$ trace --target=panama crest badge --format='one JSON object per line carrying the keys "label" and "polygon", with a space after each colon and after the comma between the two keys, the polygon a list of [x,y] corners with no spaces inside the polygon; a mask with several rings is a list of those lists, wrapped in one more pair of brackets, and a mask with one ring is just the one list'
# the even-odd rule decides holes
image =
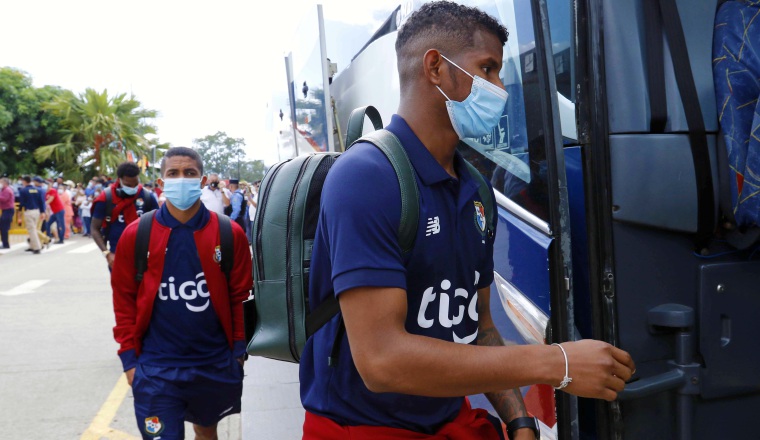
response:
{"label": "panama crest badge", "polygon": [[478,201],[474,201],[475,213],[475,218],[474,216],[476,226],[481,234],[485,235],[486,229],[486,221],[485,210],[483,204]]}
{"label": "panama crest badge", "polygon": [[214,255],[214,260],[216,263],[220,263],[222,259],[222,255],[220,246],[216,246],[215,248]]}
{"label": "panama crest badge", "polygon": [[158,416],[153,416],[145,419],[145,432],[150,435],[155,436],[159,434],[163,431],[164,427]]}

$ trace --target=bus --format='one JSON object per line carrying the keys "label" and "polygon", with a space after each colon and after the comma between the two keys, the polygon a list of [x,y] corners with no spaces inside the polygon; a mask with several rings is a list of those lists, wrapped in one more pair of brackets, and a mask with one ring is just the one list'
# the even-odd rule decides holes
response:
{"label": "bus", "polygon": [[[498,207],[492,315],[504,338],[520,344],[545,344],[588,338],[607,341],[631,353],[638,369],[616,402],[581,399],[539,384],[522,390],[528,411],[540,419],[542,439],[683,439],[755,438],[757,430],[752,415],[760,406],[760,344],[753,340],[760,330],[760,261],[755,242],[735,247],[724,238],[733,228],[726,203],[726,164],[713,76],[713,37],[720,0],[464,0],[499,19],[509,30],[500,77],[510,96],[500,122],[490,135],[463,141],[459,150],[494,186]],[[394,45],[398,28],[424,2],[410,1],[398,6],[347,65],[335,70],[328,60],[331,48],[320,37],[321,71],[328,74],[318,96],[309,99],[307,82],[288,77],[291,96],[303,93],[301,104],[291,103],[297,135],[315,134],[308,140],[314,151],[343,150],[347,119],[353,108],[374,105],[387,122],[398,106],[399,92]],[[473,406],[490,407],[483,396],[470,396]],[[323,102],[322,110],[312,108],[315,101]]]}

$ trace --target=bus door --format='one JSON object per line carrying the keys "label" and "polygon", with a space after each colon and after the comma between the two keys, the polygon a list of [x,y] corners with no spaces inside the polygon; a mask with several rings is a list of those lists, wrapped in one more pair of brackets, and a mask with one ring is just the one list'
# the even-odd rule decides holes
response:
{"label": "bus door", "polygon": [[[495,0],[490,1],[464,1],[499,19],[509,32],[500,76],[509,95],[506,107],[498,125],[491,134],[475,139],[465,139],[460,148],[461,153],[489,179],[495,190],[498,208],[498,221],[494,254],[495,278],[491,296],[492,317],[503,338],[518,344],[543,344],[572,340],[579,334],[574,322],[570,208],[562,137],[575,137],[574,111],[571,101],[557,93],[557,63],[552,41],[546,0]],[[522,390],[527,409],[541,421],[542,438],[578,438],[578,400],[565,393],[556,393],[549,385],[535,385]],[[556,19],[568,36],[572,23],[570,2],[566,0],[565,17]],[[561,66],[563,76],[572,70],[569,45],[559,58],[567,64]],[[471,396],[472,404],[492,410],[483,396]],[[568,121],[562,120],[561,114],[568,115]]]}
{"label": "bus door", "polygon": [[[638,370],[616,403],[596,402],[596,437],[606,439],[679,439],[756,438],[754,414],[760,406],[758,315],[760,308],[760,264],[757,244],[743,251],[727,244],[719,204],[721,174],[729,170],[716,161],[723,146],[719,116],[727,107],[715,100],[714,81],[731,81],[731,72],[713,79],[713,35],[726,25],[715,20],[719,5],[739,2],[712,0],[577,0],[573,2],[575,19],[575,89],[585,197],[592,336],[613,343],[632,354]],[[738,15],[736,25],[746,36],[751,20]]]}

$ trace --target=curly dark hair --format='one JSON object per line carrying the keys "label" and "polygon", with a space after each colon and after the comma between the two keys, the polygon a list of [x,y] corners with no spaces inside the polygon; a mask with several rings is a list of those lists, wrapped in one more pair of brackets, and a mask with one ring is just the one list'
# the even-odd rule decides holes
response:
{"label": "curly dark hair", "polygon": [[140,175],[140,169],[135,163],[131,162],[124,162],[119,165],[116,171],[117,175],[117,178],[130,177],[134,177]]}
{"label": "curly dark hair", "polygon": [[491,16],[476,8],[463,5],[448,1],[433,1],[425,4],[411,15],[399,30],[395,46],[397,54],[401,53],[409,43],[419,38],[437,41],[445,45],[444,49],[450,51],[464,48],[473,45],[474,31],[478,29],[484,30],[498,37],[502,44],[506,43],[508,36],[508,30]]}

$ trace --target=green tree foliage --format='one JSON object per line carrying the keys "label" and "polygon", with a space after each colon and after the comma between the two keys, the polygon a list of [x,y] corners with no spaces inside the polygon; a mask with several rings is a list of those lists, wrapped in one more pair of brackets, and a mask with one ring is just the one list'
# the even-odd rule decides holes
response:
{"label": "green tree foliage", "polygon": [[81,173],[84,179],[96,174],[112,174],[118,165],[127,159],[127,152],[133,152],[135,161],[150,154],[151,147],[159,142],[155,139],[150,139],[145,136],[156,133],[156,128],[149,122],[158,115],[156,111],[142,108],[140,102],[132,96],[128,98],[125,93],[109,97],[106,89],[101,93],[89,88],[83,93],[76,95],[68,90],[45,106],[46,110],[61,119],[60,141],[37,149],[34,156],[39,160],[53,159],[61,172],[72,174]]}
{"label": "green tree foliage", "polygon": [[205,174],[217,173],[224,178],[237,178],[251,182],[262,179],[266,170],[264,163],[258,160],[253,161],[247,160],[244,148],[246,144],[244,138],[231,138],[225,132],[219,131],[217,133],[193,140],[193,147],[199,154],[203,160]]}
{"label": "green tree foliage", "polygon": [[206,174],[214,172],[219,174],[225,178],[230,177],[238,177],[238,163],[245,160],[245,151],[244,153],[245,142],[243,138],[233,138],[228,136],[225,132],[219,131],[217,133],[193,140],[193,148],[199,153],[203,160],[204,166],[204,171]]}
{"label": "green tree foliage", "polygon": [[0,69],[0,174],[8,173],[13,175],[30,174],[45,174],[45,169],[56,169],[55,160],[47,159],[40,162],[35,160],[33,153],[40,146],[57,142],[61,118],[44,111],[43,106],[66,92],[58,87],[48,86],[38,88],[32,87],[32,78],[27,74],[16,69],[5,67]]}
{"label": "green tree foliage", "polygon": [[266,172],[266,167],[263,161],[259,160],[254,160],[252,161],[247,161],[243,162],[241,166],[240,179],[246,181],[250,183],[260,180],[262,180]]}

